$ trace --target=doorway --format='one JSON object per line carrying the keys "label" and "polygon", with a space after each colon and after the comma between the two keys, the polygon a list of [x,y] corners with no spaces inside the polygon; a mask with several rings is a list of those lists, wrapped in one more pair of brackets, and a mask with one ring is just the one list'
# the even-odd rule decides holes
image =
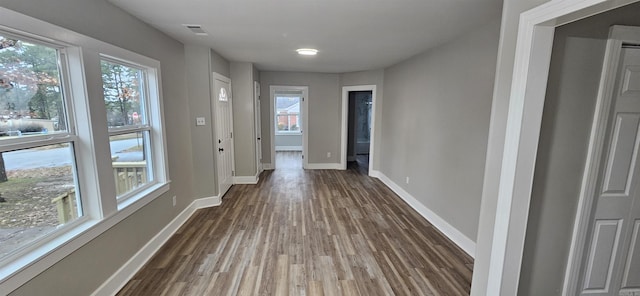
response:
{"label": "doorway", "polygon": [[216,157],[218,181],[218,197],[221,199],[233,184],[234,167],[233,140],[232,136],[233,128],[232,108],[231,87],[231,83],[230,79],[217,73],[213,73],[213,91],[212,104],[215,108],[212,113],[216,119],[216,124],[214,140],[214,144]]}
{"label": "doorway", "polygon": [[[505,87],[510,90],[507,103],[499,100],[506,97],[499,93],[494,96],[494,104],[500,104],[499,108],[493,107],[489,140],[489,145],[497,145],[488,151],[483,194],[482,210],[480,216],[476,258],[482,258],[474,266],[472,294],[485,295],[517,295],[518,284],[521,273],[524,246],[535,164],[541,127],[542,111],[544,106],[555,27],[637,1],[594,1],[566,0],[564,1],[551,1],[520,14],[512,79],[501,81],[501,74],[496,81],[496,90]],[[501,106],[508,106],[501,111]]]}
{"label": "doorway", "polygon": [[341,169],[346,170],[348,161],[352,165],[356,165],[363,170],[369,175],[374,171],[375,139],[376,85],[362,85],[360,86],[347,86],[342,88],[342,127],[341,158],[340,165]]}
{"label": "doorway", "polygon": [[598,100],[599,108],[596,112],[589,148],[593,152],[587,161],[580,197],[582,207],[578,208],[572,243],[573,255],[570,259],[566,277],[568,294],[575,295],[607,295],[611,293],[622,295],[633,295],[640,292],[640,214],[640,199],[638,167],[640,162],[638,156],[640,141],[638,134],[640,127],[640,49],[640,27],[613,26],[610,32]]}
{"label": "doorway", "polygon": [[270,86],[271,124],[271,152],[272,168],[277,169],[284,165],[288,168],[306,168],[309,161],[305,158],[307,150],[308,136],[305,132],[307,125],[308,87],[304,86]]}
{"label": "doorway", "polygon": [[350,91],[348,94],[348,116],[347,120],[348,124],[347,151],[347,161],[349,166],[353,166],[362,171],[368,172],[369,167],[370,145],[371,120],[372,112],[372,91]]}

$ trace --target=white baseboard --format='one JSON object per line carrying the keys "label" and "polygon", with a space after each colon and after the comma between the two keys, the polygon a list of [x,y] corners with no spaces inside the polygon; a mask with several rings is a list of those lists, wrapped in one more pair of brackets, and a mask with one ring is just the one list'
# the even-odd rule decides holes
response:
{"label": "white baseboard", "polygon": [[254,176],[233,176],[234,184],[257,184],[259,180],[259,179],[258,175]]}
{"label": "white baseboard", "polygon": [[475,253],[476,243],[447,222],[425,206],[414,197],[386,176],[386,175],[379,171],[372,171],[370,175],[378,178],[393,191],[422,216],[469,255],[473,258],[475,258]]}
{"label": "white baseboard", "polygon": [[275,146],[275,151],[303,151],[302,146]]}
{"label": "white baseboard", "polygon": [[198,209],[210,207],[217,206],[221,205],[221,198],[217,196],[212,196],[214,197],[209,197],[197,199],[192,202],[191,206],[195,207],[195,209]]}
{"label": "white baseboard", "polygon": [[326,169],[335,170],[342,169],[342,166],[338,163],[308,163],[306,169],[316,170],[319,169]]}
{"label": "white baseboard", "polygon": [[263,170],[274,170],[273,165],[270,163],[263,163]]}
{"label": "white baseboard", "polygon": [[221,205],[219,197],[209,197],[195,200],[188,206],[157,234],[146,244],[116,272],[91,294],[93,296],[108,296],[115,295],[119,290],[123,288],[126,284],[144,265],[171,237],[194,213],[197,209]]}
{"label": "white baseboard", "polygon": [[108,296],[115,295],[139,270],[164,244],[195,211],[196,209],[193,205],[195,202],[188,206],[168,224],[148,242],[128,261],[117,271],[91,294],[94,296],[99,296],[103,295]]}

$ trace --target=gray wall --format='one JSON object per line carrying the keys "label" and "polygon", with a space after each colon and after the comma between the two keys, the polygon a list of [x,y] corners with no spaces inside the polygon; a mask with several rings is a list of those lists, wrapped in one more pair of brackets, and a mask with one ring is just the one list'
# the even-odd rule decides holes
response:
{"label": "gray wall", "polygon": [[[308,86],[308,106],[309,114],[305,114],[308,118],[308,125],[305,129],[309,141],[308,154],[308,163],[339,163],[340,153],[339,145],[341,133],[341,109],[340,74],[287,72],[260,72],[261,94],[262,101],[261,112],[263,143],[262,149],[263,155],[263,163],[272,163],[271,152],[270,127],[272,123],[271,117],[270,90],[270,85],[303,86]],[[327,152],[331,152],[331,157],[327,158]]]}
{"label": "gray wall", "polygon": [[210,49],[210,63],[211,71],[222,75],[229,78],[231,77],[230,62],[212,49]]}
{"label": "gray wall", "polygon": [[[211,85],[210,50],[206,47],[191,45],[185,45],[185,58],[187,69],[186,75],[190,114],[189,119],[192,144],[193,182],[194,197],[198,198],[211,197],[217,194],[216,168],[212,144],[213,142],[213,130],[215,121],[211,113]],[[195,117],[205,117],[206,126],[195,126]]]}
{"label": "gray wall", "polygon": [[302,135],[275,135],[275,146],[302,146]]}
{"label": "gray wall", "polygon": [[556,30],[543,116],[541,137],[538,149],[522,267],[520,276],[519,295],[561,295],[563,282],[571,240],[573,226],[585,163],[589,137],[593,116],[609,27],[614,24],[640,25],[640,4],[630,6],[566,25]]}
{"label": "gray wall", "polygon": [[[212,77],[211,73],[215,72],[230,77],[230,63],[214,51],[202,46],[192,45],[185,45],[185,59],[187,66],[186,73],[187,81],[188,103],[190,111],[189,122],[190,132],[192,139],[191,147],[193,163],[193,179],[194,198],[212,197],[218,195],[217,182],[217,170],[214,145],[213,134],[215,127],[215,119],[212,115],[211,92]],[[195,126],[195,117],[204,117],[206,122],[205,126]]]}
{"label": "gray wall", "polygon": [[[499,23],[494,21],[444,45],[386,69],[384,75],[384,101],[382,105],[382,134],[380,171],[471,240],[475,240],[480,206],[484,165],[498,40]],[[407,185],[404,180],[408,176],[412,181]]]}
{"label": "gray wall", "polygon": [[244,62],[230,62],[232,86],[233,120],[234,144],[235,168],[235,176],[255,176],[257,171],[256,164],[256,155],[254,107],[254,97],[253,82],[254,68],[252,63]]}
{"label": "gray wall", "polygon": [[[133,255],[193,200],[192,177],[191,137],[189,131],[189,115],[185,77],[185,65],[183,45],[104,1],[100,0],[91,1],[75,0],[42,1],[32,0],[12,1],[2,0],[0,6],[14,10],[159,60],[161,64],[163,93],[166,125],[168,157],[171,183],[171,190],[121,222],[11,293],[11,295],[89,295],[123,265]],[[177,196],[178,206],[173,207],[171,201],[173,195]]]}

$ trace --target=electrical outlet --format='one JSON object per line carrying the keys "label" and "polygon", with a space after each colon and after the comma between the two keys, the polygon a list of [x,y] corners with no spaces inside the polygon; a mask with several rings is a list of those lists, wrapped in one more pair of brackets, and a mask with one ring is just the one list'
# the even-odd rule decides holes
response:
{"label": "electrical outlet", "polygon": [[330,158],[331,156],[331,152],[327,152],[327,158]]}
{"label": "electrical outlet", "polygon": [[410,183],[410,179],[407,175],[406,180],[406,184],[409,184]]}
{"label": "electrical outlet", "polygon": [[196,126],[202,126],[206,125],[206,122],[204,117],[196,117]]}
{"label": "electrical outlet", "polygon": [[174,196],[172,197],[172,201],[174,208],[176,206],[176,202],[177,200],[176,196]]}

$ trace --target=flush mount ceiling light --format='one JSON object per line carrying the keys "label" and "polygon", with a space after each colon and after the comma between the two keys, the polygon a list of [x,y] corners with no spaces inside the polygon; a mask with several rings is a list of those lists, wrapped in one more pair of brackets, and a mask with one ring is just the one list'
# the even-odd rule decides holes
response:
{"label": "flush mount ceiling light", "polygon": [[298,54],[303,55],[312,56],[317,54],[318,52],[318,50],[317,49],[307,48],[301,48],[296,50]]}

